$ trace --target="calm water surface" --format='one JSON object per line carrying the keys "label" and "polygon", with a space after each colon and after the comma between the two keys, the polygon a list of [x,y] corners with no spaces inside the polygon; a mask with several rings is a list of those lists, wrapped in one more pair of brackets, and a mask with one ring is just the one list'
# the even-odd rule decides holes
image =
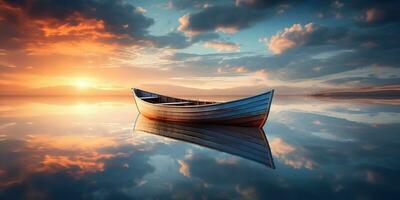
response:
{"label": "calm water surface", "polygon": [[[0,105],[0,199],[187,199],[368,199],[400,199],[400,105],[394,101],[348,100],[322,100],[307,98],[275,98],[269,119],[264,129],[275,168],[249,159],[186,142],[148,133],[142,130],[134,130],[138,112],[131,98],[35,98],[7,98],[1,97]],[[158,129],[152,129],[159,134],[164,134]],[[265,159],[270,159],[266,153]]]}

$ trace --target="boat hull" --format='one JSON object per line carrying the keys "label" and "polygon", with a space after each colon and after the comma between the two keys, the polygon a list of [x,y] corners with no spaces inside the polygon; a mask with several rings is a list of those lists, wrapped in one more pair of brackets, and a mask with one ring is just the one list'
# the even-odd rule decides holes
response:
{"label": "boat hull", "polygon": [[[187,123],[218,124],[238,126],[257,127],[262,127],[267,119],[271,105],[273,94],[273,90],[255,96],[228,102],[208,104],[204,105],[180,106],[163,105],[150,103],[140,98],[143,98],[137,93],[146,91],[135,89],[133,91],[134,98],[138,109],[141,114],[151,119],[174,122]],[[154,94],[153,92],[148,94]]]}

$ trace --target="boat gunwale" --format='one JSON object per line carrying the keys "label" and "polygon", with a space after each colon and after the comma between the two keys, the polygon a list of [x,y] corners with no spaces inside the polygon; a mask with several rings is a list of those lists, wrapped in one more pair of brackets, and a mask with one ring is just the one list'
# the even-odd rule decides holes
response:
{"label": "boat gunwale", "polygon": [[[231,101],[220,102],[216,102],[211,104],[195,105],[191,105],[181,106],[170,105],[156,104],[145,101],[140,98],[136,93],[137,90],[140,91],[161,96],[172,98],[176,98],[177,97],[172,97],[146,91],[136,88],[132,88],[133,93],[135,98],[137,98],[146,104],[158,107],[162,107],[179,108],[188,108],[207,107],[216,106],[225,104],[248,100],[249,99],[257,97],[271,93],[270,102],[272,102],[272,98],[274,91],[274,89],[268,90],[270,91],[265,92],[252,96],[250,96],[233,100]],[[195,100],[186,99],[182,99],[182,100],[195,101]],[[202,101],[198,101],[196,102],[200,102]]]}

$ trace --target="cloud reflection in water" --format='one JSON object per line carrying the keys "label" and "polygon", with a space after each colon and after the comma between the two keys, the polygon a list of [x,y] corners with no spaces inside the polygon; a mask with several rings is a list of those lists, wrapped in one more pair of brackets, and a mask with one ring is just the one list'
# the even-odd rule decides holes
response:
{"label": "cloud reflection in water", "polygon": [[[399,188],[398,184],[400,163],[398,157],[400,153],[398,147],[400,139],[397,133],[400,128],[400,121],[396,118],[383,124],[378,116],[397,116],[398,106],[391,104],[364,103],[347,101],[323,101],[312,99],[300,100],[278,99],[273,106],[269,121],[265,127],[276,169],[271,170],[255,162],[236,156],[189,143],[139,131],[132,132],[137,113],[131,99],[76,100],[43,98],[22,99],[18,97],[0,100],[0,199],[87,199],[174,198],[220,198],[224,199],[239,198],[262,199],[272,198],[333,199],[341,198],[352,199],[397,199]],[[86,109],[72,109],[82,106]]]}

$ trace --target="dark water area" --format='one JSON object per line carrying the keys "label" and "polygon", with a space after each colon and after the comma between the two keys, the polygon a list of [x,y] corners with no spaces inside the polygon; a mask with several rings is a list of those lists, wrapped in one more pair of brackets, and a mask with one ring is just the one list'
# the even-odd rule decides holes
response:
{"label": "dark water area", "polygon": [[279,97],[274,99],[268,121],[261,131],[251,129],[221,128],[204,125],[197,127],[154,122],[141,119],[131,98],[105,98],[21,97],[15,98],[1,97],[0,105],[0,199],[400,199],[400,102],[395,100],[337,100],[322,98]]}

